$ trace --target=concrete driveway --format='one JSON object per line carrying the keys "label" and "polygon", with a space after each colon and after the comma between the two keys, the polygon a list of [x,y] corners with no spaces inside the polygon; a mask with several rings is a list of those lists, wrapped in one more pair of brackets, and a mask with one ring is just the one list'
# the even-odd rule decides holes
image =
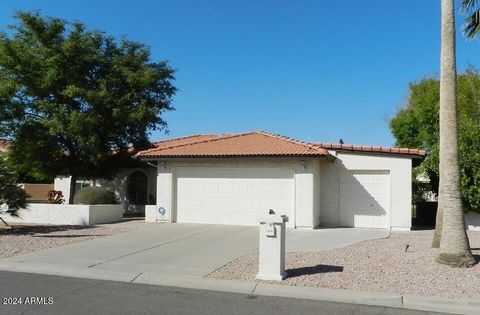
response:
{"label": "concrete driveway", "polygon": [[[98,274],[109,273],[123,273],[130,276],[144,274],[168,275],[172,276],[176,275],[202,277],[240,256],[258,248],[258,227],[193,224],[174,224],[146,223],[142,221],[131,221],[120,224],[128,228],[127,232],[115,235],[11,257],[0,260],[0,269],[6,270],[19,269],[36,273],[61,274],[61,270],[72,270],[93,272]],[[287,251],[306,251],[327,249],[346,246],[364,240],[388,237],[388,230],[368,229],[321,229],[317,230],[287,230]]]}

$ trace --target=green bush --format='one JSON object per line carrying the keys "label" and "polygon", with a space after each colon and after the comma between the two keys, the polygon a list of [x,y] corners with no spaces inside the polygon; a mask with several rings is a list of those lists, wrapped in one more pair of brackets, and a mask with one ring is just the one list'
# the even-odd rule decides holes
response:
{"label": "green bush", "polygon": [[116,204],[117,201],[113,192],[109,191],[104,188],[96,186],[92,186],[90,187],[85,187],[79,190],[74,196],[73,203],[76,204],[86,204],[90,205],[101,204]]}
{"label": "green bush", "polygon": [[26,208],[27,205],[26,200],[26,195],[25,191],[17,185],[18,174],[8,166],[5,159],[0,157],[0,215],[7,213],[14,216],[18,216],[17,211],[22,208]]}

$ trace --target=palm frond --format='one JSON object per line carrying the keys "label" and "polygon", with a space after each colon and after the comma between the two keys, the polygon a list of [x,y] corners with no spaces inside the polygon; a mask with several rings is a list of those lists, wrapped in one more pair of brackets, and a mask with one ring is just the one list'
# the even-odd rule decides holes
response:
{"label": "palm frond", "polygon": [[479,2],[479,0],[462,0],[461,5],[461,12],[465,13],[471,10],[472,8],[477,6]]}
{"label": "palm frond", "polygon": [[[474,12],[471,15],[465,19],[465,21],[462,26],[462,30],[465,35],[469,38],[475,38],[479,35],[480,31],[480,9],[478,9]],[[477,1],[475,0],[469,0],[472,1]]]}

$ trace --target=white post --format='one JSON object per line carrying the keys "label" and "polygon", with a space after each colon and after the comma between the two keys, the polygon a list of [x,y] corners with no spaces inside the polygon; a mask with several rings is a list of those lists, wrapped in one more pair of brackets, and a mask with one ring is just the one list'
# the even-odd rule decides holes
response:
{"label": "white post", "polygon": [[260,231],[259,254],[259,272],[256,277],[256,279],[263,280],[275,280],[280,281],[286,279],[285,266],[285,234],[286,230],[285,225],[288,221],[288,217],[284,215],[269,214],[265,217],[260,219]]}
{"label": "white post", "polygon": [[61,191],[62,191],[63,197],[64,195],[65,204],[69,204],[70,190],[71,176],[57,176],[54,180],[54,190]]}

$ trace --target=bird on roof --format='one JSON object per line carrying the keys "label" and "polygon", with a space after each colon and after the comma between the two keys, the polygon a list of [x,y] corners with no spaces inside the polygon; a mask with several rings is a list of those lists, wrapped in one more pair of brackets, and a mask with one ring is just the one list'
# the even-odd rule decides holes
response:
{"label": "bird on roof", "polygon": [[342,140],[340,137],[339,142],[340,144],[344,144],[343,138]]}

